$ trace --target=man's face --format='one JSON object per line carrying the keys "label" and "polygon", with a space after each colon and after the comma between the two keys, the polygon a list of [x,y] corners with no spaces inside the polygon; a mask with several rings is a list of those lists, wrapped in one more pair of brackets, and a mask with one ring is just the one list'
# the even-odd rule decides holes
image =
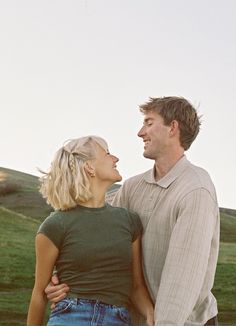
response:
{"label": "man's face", "polygon": [[144,157],[155,160],[161,157],[167,151],[169,138],[169,133],[170,127],[165,125],[162,117],[158,113],[150,111],[144,114],[144,119],[143,126],[138,133],[138,136],[142,138],[144,142],[144,151],[143,153]]}

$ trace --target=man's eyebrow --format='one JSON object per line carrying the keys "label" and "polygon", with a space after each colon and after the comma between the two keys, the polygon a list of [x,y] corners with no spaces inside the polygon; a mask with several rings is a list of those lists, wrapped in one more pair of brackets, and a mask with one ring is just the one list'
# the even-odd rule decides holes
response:
{"label": "man's eyebrow", "polygon": [[153,118],[149,117],[147,118],[145,118],[143,122],[144,124],[150,122],[148,121],[153,121]]}

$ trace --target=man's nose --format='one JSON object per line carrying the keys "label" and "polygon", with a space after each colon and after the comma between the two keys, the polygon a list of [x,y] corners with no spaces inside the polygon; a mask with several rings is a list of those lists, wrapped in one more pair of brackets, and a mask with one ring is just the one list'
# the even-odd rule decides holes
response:
{"label": "man's nose", "polygon": [[145,127],[143,126],[139,131],[137,135],[139,136],[137,137],[143,137],[145,133]]}

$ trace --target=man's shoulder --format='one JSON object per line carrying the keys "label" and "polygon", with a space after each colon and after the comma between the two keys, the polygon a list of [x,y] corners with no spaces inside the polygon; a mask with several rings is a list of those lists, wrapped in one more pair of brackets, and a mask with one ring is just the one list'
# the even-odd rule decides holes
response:
{"label": "man's shoulder", "polygon": [[195,176],[198,180],[203,182],[207,181],[211,181],[211,178],[208,171],[205,168],[201,167],[189,162],[189,173],[193,176]]}
{"label": "man's shoulder", "polygon": [[204,168],[193,164],[189,162],[188,169],[186,169],[185,174],[186,178],[188,179],[188,183],[191,184],[192,184],[198,187],[205,188],[212,191],[213,189],[214,191],[214,185],[210,175],[208,171]]}

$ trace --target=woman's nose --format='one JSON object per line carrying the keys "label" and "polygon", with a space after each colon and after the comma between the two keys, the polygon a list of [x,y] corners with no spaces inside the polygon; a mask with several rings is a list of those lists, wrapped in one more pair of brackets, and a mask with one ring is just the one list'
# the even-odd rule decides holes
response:
{"label": "woman's nose", "polygon": [[119,161],[119,158],[113,155],[113,160],[115,163]]}

